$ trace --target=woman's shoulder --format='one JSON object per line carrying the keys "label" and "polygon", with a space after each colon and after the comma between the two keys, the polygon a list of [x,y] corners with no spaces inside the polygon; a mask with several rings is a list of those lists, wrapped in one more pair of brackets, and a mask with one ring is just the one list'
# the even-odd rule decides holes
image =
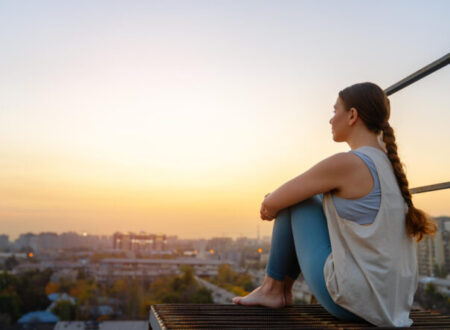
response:
{"label": "woman's shoulder", "polygon": [[330,158],[337,164],[341,164],[345,166],[353,167],[354,166],[358,167],[358,166],[362,165],[362,161],[366,163],[374,163],[374,158],[378,158],[381,156],[386,159],[387,155],[382,149],[369,146],[362,146],[362,147],[346,152],[342,152],[334,154]]}
{"label": "woman's shoulder", "polygon": [[324,161],[328,162],[332,164],[337,168],[341,168],[347,170],[351,170],[359,166],[361,161],[359,156],[352,152],[348,151],[349,152],[341,152],[334,154],[326,159]]}
{"label": "woman's shoulder", "polygon": [[334,172],[335,176],[339,177],[340,186],[346,186],[349,182],[353,182],[356,180],[360,180],[366,176],[368,169],[366,163],[360,156],[355,153],[349,151],[347,152],[341,152],[334,154],[326,159],[324,161],[329,171]]}
{"label": "woman's shoulder", "polygon": [[324,159],[318,163],[309,170],[305,174],[309,173],[316,179],[318,178],[332,180],[340,183],[340,185],[345,183],[348,178],[352,178],[355,174],[360,173],[362,168],[366,167],[364,163],[359,156],[353,153],[349,152],[340,152],[332,155]]}

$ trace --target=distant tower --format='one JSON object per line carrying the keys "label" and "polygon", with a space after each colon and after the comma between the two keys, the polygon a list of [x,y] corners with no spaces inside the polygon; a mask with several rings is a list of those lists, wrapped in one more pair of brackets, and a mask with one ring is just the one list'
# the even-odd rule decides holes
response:
{"label": "distant tower", "polygon": [[257,241],[259,244],[260,240],[260,226],[258,222],[257,229]]}

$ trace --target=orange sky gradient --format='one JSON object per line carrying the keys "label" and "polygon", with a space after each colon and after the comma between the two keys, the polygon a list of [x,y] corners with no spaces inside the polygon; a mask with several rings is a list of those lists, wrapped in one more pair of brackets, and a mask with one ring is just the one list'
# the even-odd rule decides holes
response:
{"label": "orange sky gradient", "polygon": [[[331,154],[349,150],[347,145],[333,142],[329,123],[338,91],[356,82],[371,81],[385,88],[448,53],[450,22],[442,16],[449,10],[449,2],[389,2],[390,11],[384,10],[387,3],[347,2],[281,2],[214,2],[172,3],[134,2],[111,6],[104,0],[91,5],[74,1],[65,3],[46,1],[46,5],[9,3],[0,5],[0,120],[0,231],[15,239],[20,233],[49,231],[110,234],[116,231],[162,233],[186,238],[222,236],[256,236],[258,224],[262,236],[271,234],[273,223],[258,219],[263,196]],[[450,69],[446,67],[390,97],[392,110],[390,122],[396,133],[400,156],[412,187],[449,181],[450,155],[449,104]],[[450,215],[450,192],[446,190],[415,195],[413,202],[433,216]]]}

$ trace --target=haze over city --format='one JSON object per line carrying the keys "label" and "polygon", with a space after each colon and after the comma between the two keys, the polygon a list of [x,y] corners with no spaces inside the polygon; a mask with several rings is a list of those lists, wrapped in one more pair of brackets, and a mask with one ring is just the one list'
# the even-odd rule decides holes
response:
{"label": "haze over city", "polygon": [[[259,211],[263,196],[331,154],[349,150],[348,145],[333,142],[329,123],[338,91],[354,83],[370,81],[386,88],[449,52],[450,1],[339,1],[304,2],[284,1],[282,6],[276,1],[174,1],[155,2],[133,1],[55,1],[21,2],[0,2],[0,231],[14,239],[21,233],[47,231],[110,234],[116,231],[163,233],[187,238],[222,236],[256,236],[258,223],[261,236],[270,234],[274,223],[260,220]],[[448,181],[450,164],[449,95],[450,69],[444,68],[391,96],[391,125],[395,131],[401,160],[405,165],[410,187],[414,187]],[[413,202],[432,216],[450,215],[450,190],[414,195]]]}

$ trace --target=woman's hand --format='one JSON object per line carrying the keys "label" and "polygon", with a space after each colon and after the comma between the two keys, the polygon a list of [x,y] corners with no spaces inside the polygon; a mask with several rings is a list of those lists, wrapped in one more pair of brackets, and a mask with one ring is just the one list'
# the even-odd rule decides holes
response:
{"label": "woman's hand", "polygon": [[[269,220],[269,221],[273,220],[276,216],[276,214],[271,214],[274,212],[272,212],[266,208],[265,204],[264,206],[264,200],[261,205],[260,214],[260,216],[262,220]],[[265,195],[265,198],[269,195],[271,194],[269,193]]]}
{"label": "woman's hand", "polygon": [[277,215],[271,215],[264,206],[265,205],[261,205],[260,216],[262,220],[269,220],[269,221],[273,220],[276,216]]}

